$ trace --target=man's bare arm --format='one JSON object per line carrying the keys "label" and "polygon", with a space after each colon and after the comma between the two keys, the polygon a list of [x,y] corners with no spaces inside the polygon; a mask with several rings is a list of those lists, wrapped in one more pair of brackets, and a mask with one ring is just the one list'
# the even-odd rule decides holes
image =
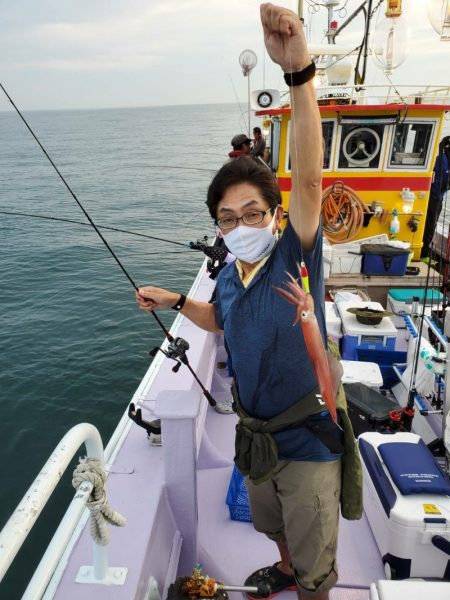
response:
{"label": "man's bare arm", "polygon": [[[218,333],[222,333],[222,330],[218,327],[216,322],[214,305],[210,303],[195,300],[187,298],[180,312],[199,327],[207,331]],[[150,312],[156,309],[165,309],[173,307],[179,300],[180,294],[163,289],[151,286],[146,286],[139,289],[136,293],[136,300],[140,308],[146,312]]]}

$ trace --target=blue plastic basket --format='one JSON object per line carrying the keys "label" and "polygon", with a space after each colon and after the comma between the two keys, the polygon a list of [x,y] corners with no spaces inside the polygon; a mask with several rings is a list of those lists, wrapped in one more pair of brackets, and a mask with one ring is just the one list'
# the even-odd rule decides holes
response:
{"label": "blue plastic basket", "polygon": [[249,506],[247,490],[242,476],[235,465],[234,466],[227,494],[226,498],[226,502],[229,508],[230,516],[232,520],[248,522],[252,522]]}
{"label": "blue plastic basket", "polygon": [[402,351],[377,350],[356,348],[356,359],[365,362],[373,362],[378,364],[383,378],[383,388],[389,388],[398,383],[399,380],[392,366],[395,363],[405,363],[407,358],[407,353]]}

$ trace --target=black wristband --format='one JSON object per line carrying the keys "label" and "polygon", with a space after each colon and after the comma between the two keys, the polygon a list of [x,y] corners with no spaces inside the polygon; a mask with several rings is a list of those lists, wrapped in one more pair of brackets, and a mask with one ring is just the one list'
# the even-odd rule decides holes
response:
{"label": "black wristband", "polygon": [[312,63],[300,71],[295,72],[291,73],[285,73],[284,77],[286,84],[290,87],[301,85],[312,79],[315,75],[316,69],[315,62],[310,62]]}
{"label": "black wristband", "polygon": [[172,309],[176,311],[180,311],[183,307],[185,303],[187,298],[184,294],[180,294],[180,297],[176,304],[171,307]]}

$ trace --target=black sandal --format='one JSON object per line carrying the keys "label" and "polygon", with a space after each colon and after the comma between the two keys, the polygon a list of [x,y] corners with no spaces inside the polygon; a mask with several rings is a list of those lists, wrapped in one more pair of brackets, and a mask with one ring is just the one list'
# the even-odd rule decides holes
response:
{"label": "black sandal", "polygon": [[288,575],[284,573],[277,568],[278,562],[274,564],[274,565],[262,568],[251,574],[245,581],[244,586],[256,586],[261,588],[270,587],[270,595],[266,596],[262,596],[255,592],[247,593],[247,597],[257,600],[264,598],[271,598],[277,594],[285,590],[291,590],[295,591],[297,588],[294,575]]}

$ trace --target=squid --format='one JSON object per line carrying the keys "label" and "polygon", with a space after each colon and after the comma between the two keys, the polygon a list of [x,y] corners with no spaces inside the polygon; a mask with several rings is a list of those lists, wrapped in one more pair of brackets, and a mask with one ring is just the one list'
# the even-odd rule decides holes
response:
{"label": "squid", "polygon": [[[335,366],[330,364],[333,360],[340,366],[336,368],[341,369],[340,364],[326,351],[319,326],[314,311],[314,301],[311,294],[303,289],[297,280],[288,272],[289,280],[284,282],[289,291],[273,286],[282,296],[292,304],[297,305],[297,316],[293,325],[300,324],[308,354],[318,383],[321,398],[328,409],[333,420],[338,425],[335,399],[336,395],[334,380],[337,373],[331,373]],[[306,268],[303,263],[299,267],[299,271],[304,287],[309,291]]]}

